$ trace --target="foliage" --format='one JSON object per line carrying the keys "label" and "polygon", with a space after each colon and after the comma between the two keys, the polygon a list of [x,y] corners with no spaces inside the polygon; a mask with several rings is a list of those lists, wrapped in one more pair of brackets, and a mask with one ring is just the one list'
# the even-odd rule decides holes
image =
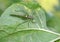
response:
{"label": "foliage", "polygon": [[[60,28],[60,23],[58,22],[60,22],[59,18],[58,18],[54,15],[55,16],[51,15],[51,13],[46,12],[42,6],[38,4],[39,3],[35,0],[27,0],[29,1],[25,0],[17,0],[19,1],[15,0],[13,0],[11,1],[13,2],[10,1],[12,0],[9,1],[8,0],[5,2],[9,3],[7,2],[10,2],[12,3],[7,4],[9,5],[6,4],[5,8],[4,9],[4,11],[2,7],[0,12],[2,13],[0,17],[0,42],[60,42],[60,40],[59,36],[60,38],[60,31],[59,26]],[[5,0],[1,1],[3,2]],[[57,38],[59,38],[58,40]],[[57,40],[55,40],[56,38]]]}

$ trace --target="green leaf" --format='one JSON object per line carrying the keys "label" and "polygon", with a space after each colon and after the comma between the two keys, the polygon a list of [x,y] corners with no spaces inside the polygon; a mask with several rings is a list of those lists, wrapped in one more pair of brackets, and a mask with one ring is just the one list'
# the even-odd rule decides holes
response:
{"label": "green leaf", "polygon": [[0,37],[0,42],[51,42],[51,40],[52,40],[58,37],[59,36],[52,33],[47,32],[42,30],[37,30],[31,29],[33,30],[24,30],[13,33],[1,38]]}
{"label": "green leaf", "polygon": [[60,42],[60,39],[59,39],[54,42]]}
{"label": "green leaf", "polygon": [[[20,23],[21,28],[46,28],[46,23],[45,14],[43,10],[39,8],[34,10],[30,9],[27,7],[21,4],[20,5],[18,4],[14,4],[6,10],[2,15],[0,19],[0,23],[1,21],[0,25],[15,26],[18,26]],[[20,15],[18,14],[23,15],[28,15],[26,14],[31,15],[32,15],[34,19],[32,21],[29,19],[24,20],[20,18],[11,16],[11,14],[15,14]],[[29,23],[29,27],[28,25]],[[35,12],[35,13],[34,14],[34,12]]]}
{"label": "green leaf", "polygon": [[[6,9],[4,13],[1,15],[0,20],[0,42],[49,42],[54,39],[58,37],[59,37],[59,35],[46,30],[44,29],[47,29],[46,22],[45,12],[39,7],[38,9],[36,6],[36,9],[29,8],[29,7],[21,3],[19,4],[17,3],[10,6],[10,7]],[[11,14],[18,15],[16,16],[11,16]],[[18,16],[19,16],[19,17],[18,18]],[[31,16],[33,17],[30,17]],[[24,18],[24,19],[23,20],[23,18]],[[32,18],[34,19],[31,19]],[[47,38],[49,39],[46,39]]]}

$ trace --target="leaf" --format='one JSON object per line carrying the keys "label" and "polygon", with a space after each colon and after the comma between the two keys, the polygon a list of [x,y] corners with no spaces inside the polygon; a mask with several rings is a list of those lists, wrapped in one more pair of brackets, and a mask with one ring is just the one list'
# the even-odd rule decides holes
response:
{"label": "leaf", "polygon": [[[1,15],[0,20],[0,42],[49,42],[54,39],[60,36],[57,34],[55,34],[51,32],[45,30],[47,28],[46,24],[46,20],[45,13],[40,7],[35,9],[32,9],[25,5],[21,3],[20,4],[16,3],[17,4],[14,4],[5,10],[5,12]],[[16,14],[21,16],[24,15],[22,16],[27,18],[25,19],[22,19],[22,17],[12,16],[11,15],[11,14],[15,14],[16,16]],[[27,19],[30,15],[31,16],[33,16],[33,19],[29,18],[31,19]],[[25,16],[27,15],[28,17]],[[41,30],[42,28],[43,30]],[[29,5],[29,4],[28,3],[28,5]],[[30,37],[31,37],[31,38],[30,39]],[[44,39],[43,40],[43,38],[44,38]],[[46,39],[47,38],[49,39]],[[29,15],[29,16],[28,16],[28,15]]]}
{"label": "leaf", "polygon": [[54,42],[60,42],[60,39],[59,39]]}
{"label": "leaf", "polygon": [[[46,28],[46,19],[45,19],[45,14],[44,14],[44,11],[41,9],[40,8],[36,9],[35,14],[34,14],[34,12],[33,12],[34,10],[33,11],[27,7],[21,4],[19,5],[19,4],[13,4],[11,7],[8,8],[2,15],[0,19],[0,21],[1,22],[0,25],[7,25],[7,26],[16,26],[20,24],[21,24],[20,26],[21,26],[21,28]],[[32,15],[34,17],[34,20],[32,20],[32,23],[31,20],[28,20],[25,22],[25,20],[23,20],[21,18],[18,18],[18,17],[13,17],[13,16],[10,16],[10,14],[21,14],[22,15],[23,14],[24,15],[28,14],[28,15]],[[28,22],[30,27],[28,27]],[[38,20],[37,22],[36,20]],[[23,23],[22,25],[21,23]],[[36,16],[37,15],[37,17]],[[39,25],[37,26],[37,25]],[[34,16],[35,15],[35,16]],[[35,22],[34,22],[35,21]],[[25,23],[24,22],[25,22]],[[30,22],[30,23],[29,22]],[[33,22],[34,22],[34,23]]]}
{"label": "leaf", "polygon": [[[42,30],[21,30],[23,31],[19,31],[8,35],[2,38],[0,38],[0,42],[49,42],[53,39],[57,38],[59,36],[52,33],[47,32]],[[47,40],[47,38],[48,38],[48,39]]]}

